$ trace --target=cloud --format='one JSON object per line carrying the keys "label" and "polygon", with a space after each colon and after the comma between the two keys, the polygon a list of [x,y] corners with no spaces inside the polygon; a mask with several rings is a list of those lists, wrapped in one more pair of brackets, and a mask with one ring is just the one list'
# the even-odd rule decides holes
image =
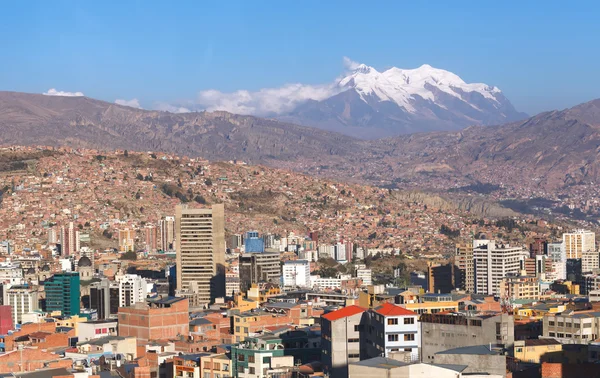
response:
{"label": "cloud", "polygon": [[119,99],[115,100],[115,103],[119,105],[126,106],[139,109],[143,109],[140,104],[138,99],[135,98],[130,100]]}
{"label": "cloud", "polygon": [[155,108],[156,110],[169,112],[174,113],[189,113],[193,111],[186,107],[173,105],[166,103],[158,103]]}
{"label": "cloud", "polygon": [[267,88],[256,91],[239,90],[234,92],[226,93],[215,90],[208,90],[199,92],[197,101],[199,105],[209,111],[222,110],[240,114],[249,114],[263,116],[277,115],[291,111],[301,103],[310,100],[323,100],[339,92],[339,88],[336,83],[324,85],[307,85],[299,84],[287,84],[278,88]]}
{"label": "cloud", "polygon": [[59,91],[54,88],[52,88],[42,94],[44,95],[55,96],[78,97],[83,96],[85,95],[81,92],[73,92]]}
{"label": "cloud", "polygon": [[361,64],[352,60],[348,57],[344,56],[343,59],[343,64],[346,69],[350,71],[357,69],[360,65]]}

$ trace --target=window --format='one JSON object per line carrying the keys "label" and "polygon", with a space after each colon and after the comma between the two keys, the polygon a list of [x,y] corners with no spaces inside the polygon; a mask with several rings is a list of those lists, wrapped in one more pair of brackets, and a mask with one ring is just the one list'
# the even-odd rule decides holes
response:
{"label": "window", "polygon": [[412,348],[404,348],[404,351],[409,352],[413,351],[412,350]]}
{"label": "window", "polygon": [[252,356],[248,356],[248,361],[249,363],[253,363],[255,362],[255,358],[254,355],[250,355]]}
{"label": "window", "polygon": [[358,354],[350,354],[349,353],[348,358],[359,358],[360,355]]}
{"label": "window", "polygon": [[359,332],[361,329],[360,325],[354,325],[354,330],[355,332]]}
{"label": "window", "polygon": [[210,378],[210,374],[211,376],[210,372],[205,372],[204,374],[204,378]]}
{"label": "window", "polygon": [[549,337],[555,337],[555,333],[553,332],[549,332]]}
{"label": "window", "polygon": [[235,330],[236,332],[240,332],[240,327],[238,326],[236,326]]}
{"label": "window", "polygon": [[271,361],[271,357],[267,356],[265,357],[263,357],[263,363],[266,364],[270,364]]}
{"label": "window", "polygon": [[415,339],[415,335],[413,334],[404,334],[404,341],[414,341]]}
{"label": "window", "polygon": [[573,327],[579,329],[581,325],[579,324],[581,323],[573,323]]}
{"label": "window", "polygon": [[399,338],[398,334],[392,334],[388,335],[388,341],[393,342],[395,342],[399,340]]}
{"label": "window", "polygon": [[240,354],[239,356],[238,354],[238,361],[243,362],[245,361],[245,356]]}
{"label": "window", "polygon": [[357,338],[352,338],[347,340],[349,341],[347,342],[351,343],[355,343],[359,342],[359,339]]}
{"label": "window", "polygon": [[255,373],[255,368],[253,367],[249,367],[249,374],[254,375]]}
{"label": "window", "polygon": [[557,336],[559,338],[564,338],[564,334],[562,333],[558,333]]}
{"label": "window", "polygon": [[564,327],[564,322],[558,322],[557,325],[559,327]]}
{"label": "window", "polygon": [[387,324],[390,325],[398,325],[398,318],[388,318],[387,320]]}
{"label": "window", "polygon": [[592,324],[590,323],[583,323],[583,328],[591,328]]}
{"label": "window", "polygon": [[223,369],[221,370],[226,371],[230,370],[229,369],[229,365],[227,364],[223,364]]}
{"label": "window", "polygon": [[550,321],[548,322],[549,326],[555,326],[555,322],[554,321]]}
{"label": "window", "polygon": [[414,324],[415,319],[411,317],[412,318],[404,318],[404,324],[406,325],[410,324]]}
{"label": "window", "polygon": [[213,370],[220,370],[220,364],[218,363],[213,363]]}

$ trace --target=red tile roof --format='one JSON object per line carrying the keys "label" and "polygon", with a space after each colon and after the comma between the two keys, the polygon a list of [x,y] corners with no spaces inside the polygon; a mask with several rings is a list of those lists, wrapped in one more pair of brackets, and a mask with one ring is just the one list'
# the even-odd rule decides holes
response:
{"label": "red tile roof", "polygon": [[417,316],[416,312],[411,311],[399,306],[387,302],[374,309],[374,311],[384,316]]}
{"label": "red tile roof", "polygon": [[366,309],[362,307],[354,305],[351,305],[329,313],[321,316],[330,321],[334,321],[340,319],[355,315],[366,311]]}

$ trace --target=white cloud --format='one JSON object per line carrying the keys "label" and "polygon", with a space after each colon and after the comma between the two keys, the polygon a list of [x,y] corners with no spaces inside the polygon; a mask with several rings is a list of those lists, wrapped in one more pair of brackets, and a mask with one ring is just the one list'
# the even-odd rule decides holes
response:
{"label": "white cloud", "polygon": [[43,95],[54,96],[58,96],[77,97],[83,96],[85,95],[81,92],[73,92],[59,91],[54,88],[52,88],[45,92],[44,91]]}
{"label": "white cloud", "polygon": [[352,60],[348,57],[344,56],[343,59],[343,63],[345,68],[350,71],[357,69],[360,65],[361,64]]}
{"label": "white cloud", "polygon": [[181,106],[172,105],[167,103],[158,103],[155,108],[157,110],[161,111],[165,111],[173,113],[189,113],[193,111],[185,107]]}
{"label": "white cloud", "polygon": [[240,90],[230,93],[226,93],[215,90],[211,90],[201,91],[198,95],[198,104],[209,111],[222,110],[240,114],[248,114],[266,116],[280,114],[293,110],[297,105],[308,100],[323,100],[339,92],[338,84],[319,85],[287,84],[278,88],[267,88],[252,92],[245,90]]}
{"label": "white cloud", "polygon": [[130,100],[119,99],[115,100],[115,103],[119,105],[126,106],[139,109],[143,109],[140,104],[138,100],[138,99],[135,98]]}

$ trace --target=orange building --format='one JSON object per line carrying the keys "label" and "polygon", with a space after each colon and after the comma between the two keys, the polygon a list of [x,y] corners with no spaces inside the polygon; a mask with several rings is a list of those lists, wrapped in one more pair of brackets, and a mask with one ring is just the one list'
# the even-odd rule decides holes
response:
{"label": "orange building", "polygon": [[179,336],[183,336],[187,337],[189,333],[189,306],[187,298],[171,297],[156,299],[150,299],[145,303],[137,303],[132,306],[119,308],[118,315],[118,330],[119,336],[135,336],[139,341],[144,341],[176,338]]}

